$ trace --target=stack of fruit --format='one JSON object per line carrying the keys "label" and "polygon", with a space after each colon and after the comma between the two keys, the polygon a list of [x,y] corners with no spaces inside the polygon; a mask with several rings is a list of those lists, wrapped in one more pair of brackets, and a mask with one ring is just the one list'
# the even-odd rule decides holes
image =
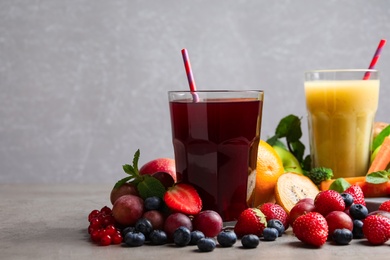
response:
{"label": "stack of fruit", "polygon": [[[273,241],[284,234],[291,225],[293,234],[304,243],[317,247],[321,246],[327,241],[343,245],[349,244],[352,239],[366,238],[372,245],[382,244],[390,239],[390,200],[383,203],[377,211],[368,213],[364,199],[367,194],[367,182],[374,191],[380,186],[390,186],[389,173],[386,168],[390,159],[386,147],[390,147],[390,126],[385,127],[375,140],[381,139],[376,157],[373,162],[377,171],[363,177],[366,186],[345,179],[338,187],[339,180],[332,180],[332,170],[324,168],[316,168],[308,170],[306,165],[308,157],[303,158],[300,129],[296,130],[300,118],[290,115],[282,120],[275,136],[266,141],[261,140],[259,144],[257,163],[257,172],[255,176],[249,176],[248,189],[248,208],[240,214],[234,229],[223,228],[222,220],[218,213],[210,210],[202,210],[202,201],[193,185],[176,182],[175,160],[166,158],[160,158],[145,164],[138,170],[139,150],[135,153],[132,165],[125,164],[123,168],[127,176],[116,183],[110,194],[112,209],[106,206],[98,210],[93,210],[88,217],[89,223],[88,231],[93,242],[104,245],[125,243],[129,247],[140,246],[146,243],[157,245],[173,243],[177,246],[197,245],[200,251],[213,251],[217,243],[222,247],[232,247],[239,238],[244,248],[256,248],[262,238],[265,241]],[[289,146],[297,149],[292,150],[280,144],[279,139],[285,137]],[[390,195],[390,189],[383,189],[373,195]],[[381,183],[371,183],[371,180],[377,181],[378,177],[386,180]]]}

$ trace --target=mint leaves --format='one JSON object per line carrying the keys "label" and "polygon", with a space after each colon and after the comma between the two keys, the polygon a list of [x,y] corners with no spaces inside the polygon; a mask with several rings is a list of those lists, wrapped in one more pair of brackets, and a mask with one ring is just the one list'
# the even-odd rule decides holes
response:
{"label": "mint leaves", "polygon": [[161,182],[157,179],[152,176],[148,175],[140,175],[138,167],[138,163],[140,155],[140,150],[138,149],[135,153],[133,159],[132,165],[126,164],[122,166],[123,170],[128,176],[121,179],[114,184],[114,190],[126,183],[131,183],[135,185],[141,197],[145,199],[148,197],[156,196],[160,198],[163,198],[165,192],[165,188]]}
{"label": "mint leaves", "polygon": [[330,190],[334,190],[340,193],[344,192],[345,190],[351,186],[351,184],[343,178],[339,178],[332,182],[332,183],[329,188]]}
{"label": "mint leaves", "polygon": [[280,139],[285,138],[288,150],[293,154],[300,163],[302,168],[307,171],[309,171],[311,167],[311,163],[310,154],[304,157],[305,147],[303,143],[299,140],[302,136],[301,123],[301,119],[293,114],[291,114],[281,119],[275,130],[275,135],[268,139],[267,142],[272,146],[276,145],[286,148],[286,147]]}
{"label": "mint leaves", "polygon": [[370,173],[366,175],[366,182],[374,184],[379,184],[387,182],[390,180],[390,172],[388,171],[380,171],[376,172]]}

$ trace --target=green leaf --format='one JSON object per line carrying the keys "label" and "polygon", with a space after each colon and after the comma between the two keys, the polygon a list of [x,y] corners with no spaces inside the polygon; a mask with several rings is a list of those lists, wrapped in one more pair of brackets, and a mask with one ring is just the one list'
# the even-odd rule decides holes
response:
{"label": "green leaf", "polygon": [[135,173],[138,174],[139,174],[138,167],[138,163],[140,155],[140,150],[138,149],[135,153],[133,159],[133,168]]}
{"label": "green leaf", "polygon": [[164,186],[162,185],[160,181],[152,176],[148,175],[144,175],[144,176],[143,180],[138,183],[137,188],[140,195],[143,199],[145,199],[149,197],[156,196],[160,198],[163,198],[165,191],[166,191]]}
{"label": "green leaf", "polygon": [[136,174],[135,170],[134,170],[133,166],[129,165],[130,164],[126,164],[122,166],[122,167],[125,172],[126,173],[131,175]]}
{"label": "green leaf", "polygon": [[300,118],[294,115],[290,114],[282,119],[279,123],[277,127],[275,132],[278,136],[279,138],[284,137],[286,137],[287,142],[293,142],[297,141],[301,138],[302,134],[301,127],[301,123]]}
{"label": "green leaf", "polygon": [[114,189],[118,188],[124,184],[126,183],[134,177],[130,176],[127,176],[129,177],[126,177],[116,182],[115,186],[114,184]]}
{"label": "green leaf", "polygon": [[277,144],[283,143],[278,140],[278,136],[276,135],[275,135],[273,136],[272,137],[267,139],[266,141],[270,146],[274,146],[276,145],[280,146]]}
{"label": "green leaf", "polygon": [[340,193],[344,192],[347,188],[351,186],[352,185],[343,178],[338,178],[330,185],[329,189],[334,190]]}
{"label": "green leaf", "polygon": [[303,170],[308,171],[310,171],[311,167],[311,156],[309,155],[307,155],[304,159],[301,166]]}
{"label": "green leaf", "polygon": [[389,125],[383,129],[382,130],[375,138],[373,141],[372,145],[372,149],[374,152],[376,148],[380,146],[383,142],[385,138],[386,137],[390,135],[390,125]]}
{"label": "green leaf", "polygon": [[305,148],[304,144],[301,141],[297,140],[299,141],[291,142],[291,144],[292,152],[299,162],[301,162],[303,159]]}
{"label": "green leaf", "polygon": [[390,172],[386,171],[379,171],[377,172],[369,173],[366,177],[366,182],[374,184],[386,183],[385,182],[389,181]]}

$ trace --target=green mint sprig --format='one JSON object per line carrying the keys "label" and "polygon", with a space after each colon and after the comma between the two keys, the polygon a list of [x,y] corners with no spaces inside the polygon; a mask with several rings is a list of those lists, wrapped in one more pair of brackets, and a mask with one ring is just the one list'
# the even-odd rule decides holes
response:
{"label": "green mint sprig", "polygon": [[267,142],[272,146],[277,145],[286,148],[285,144],[281,141],[284,137],[287,145],[287,148],[296,158],[300,163],[303,170],[308,171],[311,169],[311,159],[309,154],[304,158],[305,149],[305,145],[299,140],[302,136],[301,123],[301,119],[295,115],[291,114],[281,119],[275,130],[275,135],[268,139]]}
{"label": "green mint sprig", "polygon": [[135,153],[133,159],[132,165],[128,164],[124,164],[122,167],[124,171],[128,176],[121,179],[114,184],[114,189],[118,188],[126,183],[131,183],[135,185],[141,197],[145,199],[149,197],[156,196],[160,198],[163,198],[165,192],[165,188],[160,181],[152,176],[148,175],[140,175],[138,165],[140,154],[139,148]]}
{"label": "green mint sprig", "polygon": [[376,171],[378,172],[373,172],[366,175],[366,182],[374,184],[379,184],[387,182],[390,180],[390,172],[388,171]]}

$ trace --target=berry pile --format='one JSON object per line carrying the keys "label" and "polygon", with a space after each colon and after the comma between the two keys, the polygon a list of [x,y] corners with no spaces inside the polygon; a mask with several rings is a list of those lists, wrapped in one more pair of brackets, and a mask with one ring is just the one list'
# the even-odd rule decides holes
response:
{"label": "berry pile", "polygon": [[89,225],[88,228],[88,232],[92,241],[102,246],[106,246],[112,244],[120,244],[122,241],[122,237],[121,233],[119,229],[115,227],[115,220],[112,215],[112,211],[109,207],[105,206],[99,210],[92,210],[88,216]]}
{"label": "berry pile", "polygon": [[305,200],[297,203],[290,212],[290,223],[293,228],[293,232],[297,238],[303,242],[316,247],[321,247],[328,239],[339,245],[348,245],[354,239],[366,238],[371,245],[379,245],[384,243],[390,239],[390,222],[389,213],[385,211],[389,209],[390,202],[384,202],[381,206],[380,210],[369,213],[367,209],[362,190],[358,185],[352,185],[342,193],[331,190],[321,191],[313,201]]}
{"label": "berry pile", "polygon": [[107,205],[100,209],[91,211],[88,217],[89,225],[88,230],[91,240],[98,245],[105,246],[113,244],[122,244],[128,247],[137,247],[145,244],[156,245],[173,244],[178,247],[183,247],[189,245],[196,245],[201,252],[209,252],[214,250],[218,244],[222,248],[231,247],[240,239],[243,248],[256,248],[261,241],[274,241],[284,234],[291,225],[294,235],[301,241],[315,247],[321,247],[327,240],[339,245],[347,245],[354,239],[366,238],[371,245],[382,245],[390,239],[390,200],[382,203],[378,211],[368,212],[362,190],[358,185],[353,185],[341,193],[332,190],[320,191],[314,199],[306,198],[301,200],[290,210],[289,214],[279,205],[271,202],[265,203],[255,208],[249,208],[241,212],[233,229],[223,229],[222,217],[217,212],[210,210],[202,210],[202,200],[194,187],[185,183],[175,183],[175,176],[167,172],[159,172],[144,175],[140,174],[137,164],[139,155],[137,150],[133,160],[133,165],[123,165],[124,171],[129,175],[116,183],[110,194],[110,199],[113,205],[111,210]]}

